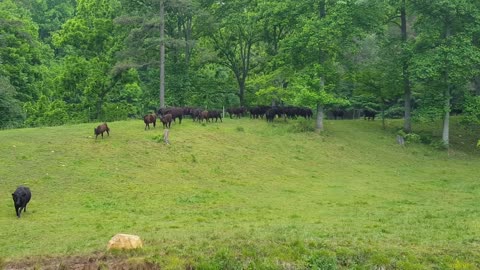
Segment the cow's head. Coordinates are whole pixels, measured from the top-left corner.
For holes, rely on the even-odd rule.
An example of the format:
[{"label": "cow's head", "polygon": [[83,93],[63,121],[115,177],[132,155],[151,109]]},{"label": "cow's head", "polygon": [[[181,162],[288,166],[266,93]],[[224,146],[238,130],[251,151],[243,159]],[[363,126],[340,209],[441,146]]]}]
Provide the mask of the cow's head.
[{"label": "cow's head", "polygon": [[15,204],[16,205],[20,205],[21,203],[21,196],[17,195],[19,194],[12,193],[12,197]]}]

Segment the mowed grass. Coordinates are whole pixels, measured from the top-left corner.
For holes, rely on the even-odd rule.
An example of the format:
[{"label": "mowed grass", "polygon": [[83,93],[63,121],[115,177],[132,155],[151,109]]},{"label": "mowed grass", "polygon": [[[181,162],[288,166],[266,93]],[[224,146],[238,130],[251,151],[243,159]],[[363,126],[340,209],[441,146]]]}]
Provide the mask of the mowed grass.
[{"label": "mowed grass", "polygon": [[[223,123],[210,123],[202,125],[185,118],[182,124],[173,124],[170,133],[170,146],[162,142],[163,129],[159,127],[145,131],[141,120],[108,123],[112,133],[103,139],[92,137],[94,124],[85,124],[0,131],[0,261],[10,262],[33,258],[82,255],[105,251],[108,240],[117,233],[139,234],[145,242],[145,247],[141,252],[126,253],[158,264],[165,269],[192,266],[199,268],[271,268],[367,269],[382,267],[386,269],[480,269],[480,157],[473,153],[439,151],[424,145],[398,146],[393,134],[383,131],[380,122],[358,120],[326,121],[326,131],[320,134],[312,132],[293,132],[299,124],[298,120],[268,124],[264,121],[247,119],[225,119]],[[19,184],[28,185],[32,191],[32,199],[21,219],[16,219],[11,194]],[[394,120],[389,126],[402,125]]]}]

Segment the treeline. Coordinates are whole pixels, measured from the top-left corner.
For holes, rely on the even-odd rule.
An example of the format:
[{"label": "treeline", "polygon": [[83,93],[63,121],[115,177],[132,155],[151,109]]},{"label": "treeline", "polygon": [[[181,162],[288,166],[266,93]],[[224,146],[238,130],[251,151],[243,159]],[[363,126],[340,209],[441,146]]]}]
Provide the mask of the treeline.
[{"label": "treeline", "polygon": [[[170,106],[198,106],[208,108],[263,105],[295,105],[308,106],[317,111],[317,129],[323,129],[323,112],[332,109],[371,109],[392,117],[404,118],[404,131],[411,132],[411,122],[444,119],[444,142],[448,143],[448,121],[452,112],[462,113],[465,123],[479,125],[480,119],[480,2],[475,0],[307,0],[303,1],[289,0],[235,0],[223,1],[201,0],[2,0],[0,4],[0,127],[13,127],[63,124],[67,122],[108,121],[137,117],[158,109],[160,82],[160,45],[165,44],[165,105]],[[164,18],[159,15],[161,1],[165,7]],[[165,37],[161,40],[160,29],[163,23]]]}]

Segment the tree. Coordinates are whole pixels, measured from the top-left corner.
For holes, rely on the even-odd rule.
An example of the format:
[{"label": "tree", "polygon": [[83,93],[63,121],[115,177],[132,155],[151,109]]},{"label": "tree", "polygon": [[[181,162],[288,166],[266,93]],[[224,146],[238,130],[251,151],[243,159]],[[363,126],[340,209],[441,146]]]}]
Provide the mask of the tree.
[{"label": "tree", "polygon": [[[78,92],[78,88],[73,88],[67,86],[71,85],[81,86],[81,96],[80,100],[82,104],[83,109],[91,109],[92,113],[89,118],[97,119],[101,118],[103,106],[107,99],[108,94],[115,88],[120,81],[124,72],[129,68],[115,67],[116,59],[116,54],[122,47],[122,31],[114,26],[113,19],[120,9],[120,3],[115,0],[79,0],[78,3],[76,16],[65,23],[60,31],[56,32],[53,36],[53,42],[60,54],[65,55],[69,55],[65,59],[66,65],[71,61],[78,63],[71,66],[66,66],[66,71],[70,67],[82,73],[72,73],[68,76],[63,77],[64,81],[59,83],[66,86],[73,91]],[[67,101],[69,94],[60,87],[58,94]],[[76,96],[79,94],[72,94],[69,96]]]},{"label": "tree", "polygon": [[[393,61],[398,62],[401,67],[401,72],[400,74],[402,78],[404,106],[404,130],[407,134],[412,131],[412,119],[411,115],[412,107],[412,87],[410,71],[410,64],[412,56],[411,43],[412,43],[409,37],[409,31],[410,31],[408,19],[412,17],[407,14],[409,6],[407,0],[395,1],[389,1],[390,9],[385,15],[389,24],[398,26],[398,30],[400,31],[400,35],[391,35],[392,42],[388,44],[390,50],[398,54],[398,60]],[[395,40],[399,40],[399,42],[395,42]],[[394,66],[392,70],[395,71]]]},{"label": "tree", "polygon": [[340,74],[340,60],[346,51],[350,51],[356,46],[355,39],[364,35],[365,31],[378,23],[376,16],[378,8],[370,2],[336,1],[321,1],[307,1],[298,7],[303,10],[301,20],[303,27],[297,31],[286,40],[286,52],[291,58],[291,63],[295,69],[299,71],[298,75],[304,74],[304,78],[309,79],[308,87],[301,87],[297,94],[300,100],[310,100],[309,104],[314,103],[317,109],[316,128],[319,132],[323,130],[324,109],[326,105],[338,103],[339,99],[334,94]]},{"label": "tree", "polygon": [[40,70],[44,60],[50,56],[50,50],[39,42],[38,37],[38,27],[30,18],[27,10],[18,6],[11,0],[0,1],[0,76],[7,78],[9,82],[15,89],[15,99],[24,102],[34,100],[40,96],[41,90],[36,86],[36,81],[42,77]]},{"label": "tree", "polygon": [[476,74],[474,67],[478,66],[480,59],[480,54],[473,42],[473,32],[477,31],[480,22],[474,18],[480,11],[475,1],[471,0],[467,1],[459,0],[452,1],[442,0],[436,1],[416,0],[412,2],[419,15],[415,27],[418,33],[417,42],[418,53],[415,57],[415,75],[424,84],[428,85],[426,94],[434,95],[442,98],[442,104],[434,104],[441,107],[443,112],[443,122],[442,141],[447,147],[449,143],[449,126],[452,95],[465,89],[466,83],[470,81]]},{"label": "tree", "polygon": [[0,77],[0,128],[12,127],[21,126],[25,116],[22,110],[20,101],[15,98],[16,94],[16,90],[10,83],[6,77]]},{"label": "tree", "polygon": [[255,50],[259,49],[256,46],[260,39],[259,30],[257,23],[259,14],[257,13],[255,1],[251,1],[240,1],[216,2],[211,4],[210,8],[214,19],[210,21],[212,23],[203,27],[204,36],[208,36],[211,40],[220,60],[219,63],[232,71],[238,85],[238,96],[240,101],[240,105],[244,106],[246,102],[245,100],[246,82],[250,72],[258,63]]}]

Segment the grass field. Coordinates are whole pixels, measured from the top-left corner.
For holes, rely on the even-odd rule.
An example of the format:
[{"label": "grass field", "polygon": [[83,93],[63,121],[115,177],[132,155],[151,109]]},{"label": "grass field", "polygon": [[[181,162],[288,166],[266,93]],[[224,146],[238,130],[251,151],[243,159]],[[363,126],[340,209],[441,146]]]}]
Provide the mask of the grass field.
[{"label": "grass field", "polygon": [[[111,136],[96,140],[92,136],[95,123],[54,127],[5,130],[0,133],[0,266],[11,267],[20,261],[39,262],[45,258],[62,258],[102,253],[111,256],[127,256],[129,260],[153,263],[164,269],[200,268],[207,269],[480,269],[480,157],[476,151],[463,151],[461,147],[448,151],[441,151],[425,145],[413,144],[402,147],[395,143],[394,131],[402,122],[388,121],[389,131],[382,131],[380,122],[358,120],[326,121],[324,133],[297,132],[299,121],[267,123],[259,120],[241,119],[201,125],[187,119],[180,125],[175,123],[170,130],[170,145],[162,144],[162,127],[144,131],[141,120],[108,123],[111,129]],[[120,232],[140,235],[145,242],[145,248],[140,251],[117,253],[106,252],[106,244],[113,235]],[[32,200],[20,219],[16,219],[11,194],[20,183],[29,186],[32,191]],[[454,139],[463,134],[452,132]]]}]

